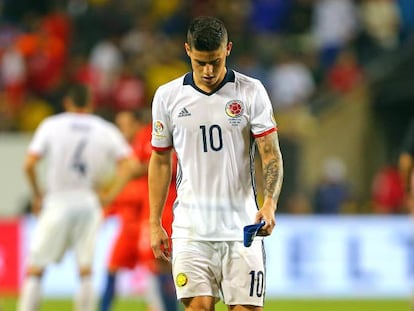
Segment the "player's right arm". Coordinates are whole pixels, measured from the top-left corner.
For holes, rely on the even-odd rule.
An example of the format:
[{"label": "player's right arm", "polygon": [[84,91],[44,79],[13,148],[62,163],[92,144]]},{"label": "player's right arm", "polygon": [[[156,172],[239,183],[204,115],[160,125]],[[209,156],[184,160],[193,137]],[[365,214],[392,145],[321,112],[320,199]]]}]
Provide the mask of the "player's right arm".
[{"label": "player's right arm", "polygon": [[39,185],[36,170],[36,166],[40,159],[39,155],[31,153],[27,153],[24,164],[24,171],[30,187],[33,196],[32,201],[32,206],[31,206],[33,214],[38,214],[40,210],[41,206],[42,196],[42,192]]},{"label": "player's right arm", "polygon": [[99,193],[101,203],[103,207],[109,206],[115,199],[116,197],[122,190],[129,181],[134,177],[135,171],[135,167],[139,166],[139,161],[133,157],[129,156],[118,160],[117,164],[115,177],[112,183],[110,188],[106,191],[102,193]]},{"label": "player's right arm", "polygon": [[155,257],[164,260],[169,260],[170,252],[169,238],[165,230],[162,226],[162,215],[165,203],[168,193],[172,175],[172,169],[171,150],[165,151],[156,151],[154,150],[151,155],[148,171],[149,198],[150,206],[150,217],[149,221],[150,225],[151,245]]}]

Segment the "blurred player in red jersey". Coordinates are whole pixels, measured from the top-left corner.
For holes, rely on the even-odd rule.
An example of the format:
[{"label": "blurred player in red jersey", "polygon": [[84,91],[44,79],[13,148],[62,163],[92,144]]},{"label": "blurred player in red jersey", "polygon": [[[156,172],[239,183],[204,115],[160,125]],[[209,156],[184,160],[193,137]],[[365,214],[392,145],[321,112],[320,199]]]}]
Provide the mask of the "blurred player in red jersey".
[{"label": "blurred player in red jersey", "polygon": [[[150,245],[148,220],[149,216],[147,165],[144,165],[145,169],[138,167],[134,173],[136,178],[129,182],[121,193],[110,206],[105,209],[105,216],[116,215],[120,220],[120,228],[109,259],[105,289],[101,299],[100,311],[109,311],[116,293],[116,274],[121,269],[133,269],[138,263],[144,264],[155,277],[155,281],[148,284],[155,284],[149,291],[147,297],[148,309],[152,311],[177,311],[177,304],[170,264],[155,259]],[[150,111],[146,109],[142,109],[135,111],[121,111],[116,115],[115,122],[131,146],[136,156],[141,163],[148,164],[152,149],[151,144],[151,134],[152,128]],[[175,199],[175,182],[171,182],[168,204],[170,212],[164,215],[163,222],[171,234],[172,212],[172,205]]]}]

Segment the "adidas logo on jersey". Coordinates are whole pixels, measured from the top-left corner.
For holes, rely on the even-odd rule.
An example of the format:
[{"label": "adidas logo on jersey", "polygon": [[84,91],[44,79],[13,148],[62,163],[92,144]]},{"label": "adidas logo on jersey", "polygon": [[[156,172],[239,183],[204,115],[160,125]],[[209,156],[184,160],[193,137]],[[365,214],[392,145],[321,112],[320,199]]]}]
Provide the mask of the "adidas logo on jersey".
[{"label": "adidas logo on jersey", "polygon": [[178,117],[182,117],[191,116],[191,113],[189,112],[188,111],[186,108],[183,108],[178,115]]}]

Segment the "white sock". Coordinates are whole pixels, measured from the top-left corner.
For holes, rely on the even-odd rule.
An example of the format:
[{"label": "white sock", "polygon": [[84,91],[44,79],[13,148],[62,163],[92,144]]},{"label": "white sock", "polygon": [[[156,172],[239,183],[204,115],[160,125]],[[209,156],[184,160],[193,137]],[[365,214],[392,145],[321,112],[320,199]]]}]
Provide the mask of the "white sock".
[{"label": "white sock", "polygon": [[96,298],[91,277],[87,276],[89,277],[82,277],[80,281],[80,284],[78,292],[76,296],[75,297],[75,310],[78,311],[95,311]]},{"label": "white sock", "polygon": [[149,311],[150,310],[164,311],[164,305],[159,288],[158,280],[156,276],[152,273],[149,273],[148,276],[147,283],[146,300],[148,307]]},{"label": "white sock", "polygon": [[39,310],[41,297],[41,279],[36,276],[28,276],[25,280],[23,285],[22,290],[18,304],[17,311],[35,311]]}]

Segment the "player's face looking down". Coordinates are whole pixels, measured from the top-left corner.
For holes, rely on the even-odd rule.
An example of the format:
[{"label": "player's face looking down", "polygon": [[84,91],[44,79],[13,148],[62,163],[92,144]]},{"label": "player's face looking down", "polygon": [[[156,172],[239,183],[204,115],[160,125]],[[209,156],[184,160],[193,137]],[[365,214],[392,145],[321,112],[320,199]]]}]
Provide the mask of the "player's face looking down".
[{"label": "player's face looking down", "polygon": [[190,58],[193,72],[193,78],[197,87],[206,92],[211,92],[215,90],[222,81],[226,73],[226,58],[230,53],[233,44],[230,42],[226,44],[224,42],[217,50],[211,51],[201,51],[197,50],[186,43],[185,47],[187,54]]}]

